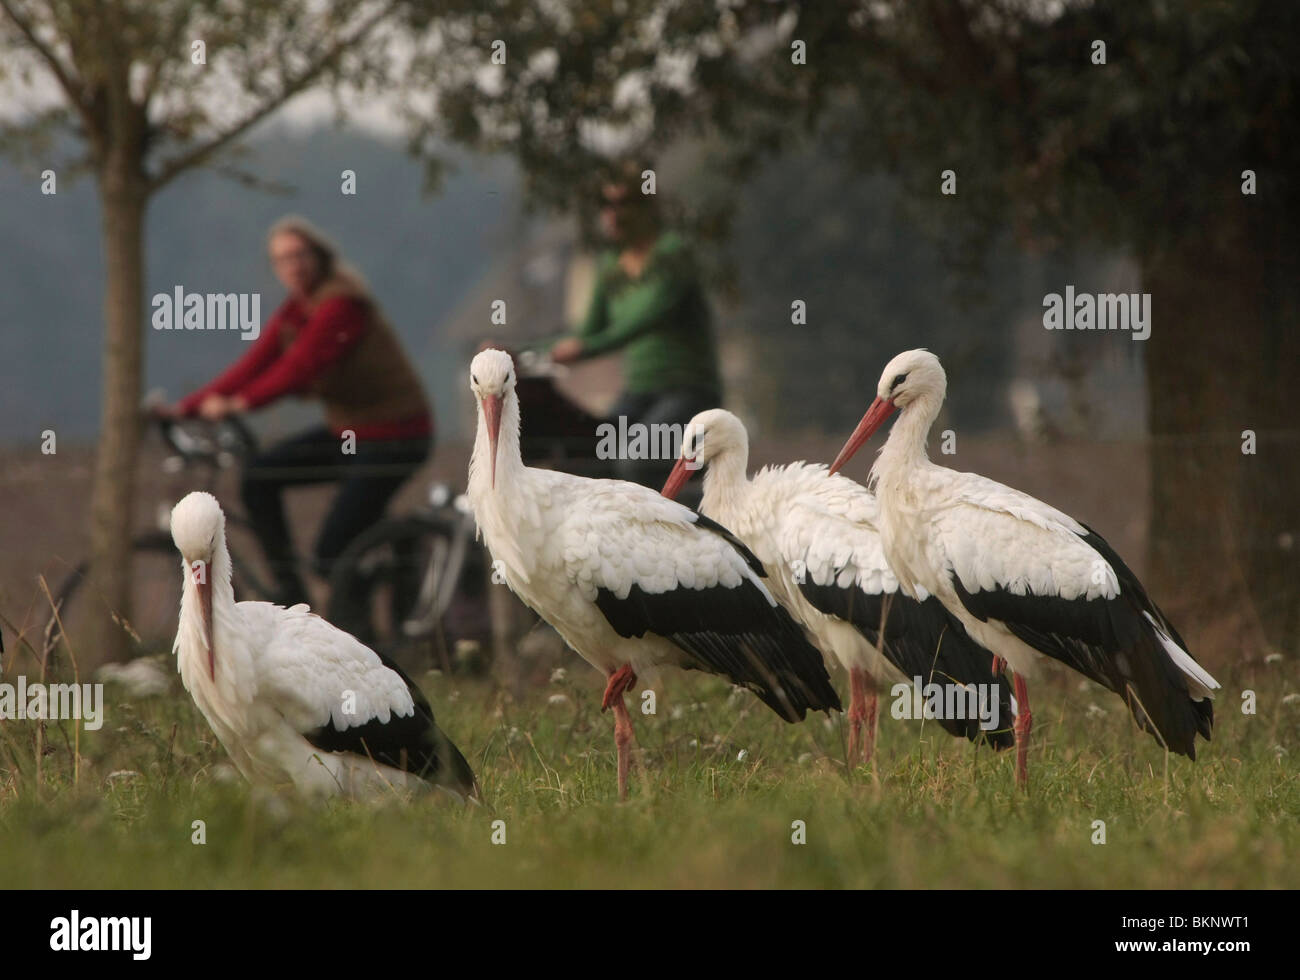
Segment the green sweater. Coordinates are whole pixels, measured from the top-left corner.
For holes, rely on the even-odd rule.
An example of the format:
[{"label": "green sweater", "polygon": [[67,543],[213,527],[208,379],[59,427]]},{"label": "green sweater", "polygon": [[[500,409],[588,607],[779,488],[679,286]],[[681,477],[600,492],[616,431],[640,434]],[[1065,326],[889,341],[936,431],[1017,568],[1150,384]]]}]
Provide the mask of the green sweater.
[{"label": "green sweater", "polygon": [[697,272],[693,252],[679,233],[668,231],[658,238],[639,279],[631,279],[619,266],[616,252],[604,253],[598,262],[595,286],[588,312],[576,331],[583,344],[583,357],[593,357],[623,348],[625,391],[638,394],[678,387],[691,387],[720,392],[720,382],[709,309]]}]

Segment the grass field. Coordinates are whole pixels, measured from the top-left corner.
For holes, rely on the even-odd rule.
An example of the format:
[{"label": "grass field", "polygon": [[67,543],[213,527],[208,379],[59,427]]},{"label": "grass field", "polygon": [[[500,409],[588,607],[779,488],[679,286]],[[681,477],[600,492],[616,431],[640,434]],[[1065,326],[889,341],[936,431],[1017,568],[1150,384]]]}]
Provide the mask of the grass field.
[{"label": "grass field", "polygon": [[[1224,677],[1213,740],[1192,763],[1165,755],[1151,738],[1134,730],[1118,697],[1060,675],[1037,683],[1030,793],[1014,790],[1012,757],[952,739],[931,724],[893,719],[882,691],[879,747],[872,766],[846,771],[840,716],[787,726],[753,698],[716,680],[677,674],[667,677],[653,718],[634,712],[639,746],[628,804],[616,800],[611,717],[598,712],[599,680],[574,657],[565,677],[517,701],[489,682],[429,675],[425,681],[442,726],[468,755],[483,785],[485,806],[469,808],[425,798],[311,805],[279,792],[250,788],[227,767],[223,750],[183,691],[129,702],[120,688],[107,688],[103,729],[80,733],[80,762],[75,768],[72,723],[0,722],[0,882],[9,887],[833,887],[1030,887],[1292,888],[1300,886],[1300,710],[1294,666],[1278,663],[1257,667],[1249,677]],[[1241,713],[1241,688],[1258,690],[1257,714]],[[206,844],[192,843],[195,820],[204,821]],[[505,844],[493,844],[494,821],[504,821]],[[1096,820],[1105,821],[1106,844],[1094,844]],[[806,844],[793,843],[795,820],[806,827]],[[37,773],[37,738],[46,745]]]}]

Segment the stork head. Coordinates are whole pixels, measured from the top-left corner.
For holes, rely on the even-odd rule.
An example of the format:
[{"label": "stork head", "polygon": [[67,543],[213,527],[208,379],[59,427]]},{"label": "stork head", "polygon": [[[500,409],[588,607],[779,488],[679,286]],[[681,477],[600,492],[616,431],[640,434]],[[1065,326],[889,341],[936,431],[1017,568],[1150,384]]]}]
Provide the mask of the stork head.
[{"label": "stork head", "polygon": [[886,366],[879,380],[876,397],[861,421],[836,458],[830,469],[832,474],[839,470],[892,414],[896,410],[904,410],[915,401],[924,400],[930,404],[941,404],[946,394],[946,375],[937,357],[926,349],[915,349],[898,354]]},{"label": "stork head", "polygon": [[225,533],[224,515],[216,499],[209,493],[198,491],[189,494],[176,504],[172,511],[171,526],[173,540],[182,556],[187,585],[193,584],[199,600],[199,607],[202,618],[202,634],[207,648],[210,673],[215,680],[215,661],[212,606],[212,579],[216,558],[224,547]]},{"label": "stork head", "polygon": [[679,457],[661,492],[665,498],[674,499],[696,471],[716,460],[748,455],[748,437],[744,425],[736,415],[723,409],[712,409],[695,415],[687,426],[683,435]]},{"label": "stork head", "polygon": [[516,376],[513,358],[506,351],[488,348],[478,353],[470,363],[471,388],[475,395],[483,421],[487,429],[491,459],[491,486],[495,487],[496,459],[503,405],[509,393],[514,390]]}]

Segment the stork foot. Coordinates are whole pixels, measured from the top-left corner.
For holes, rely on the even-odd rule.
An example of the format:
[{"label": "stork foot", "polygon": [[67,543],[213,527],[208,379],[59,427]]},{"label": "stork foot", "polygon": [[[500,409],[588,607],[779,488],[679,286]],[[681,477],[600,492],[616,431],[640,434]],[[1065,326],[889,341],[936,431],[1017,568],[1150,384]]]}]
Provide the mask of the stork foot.
[{"label": "stork foot", "polygon": [[607,686],[603,695],[601,705],[602,713],[617,704],[621,704],[624,693],[636,683],[637,677],[629,664],[610,674]]}]

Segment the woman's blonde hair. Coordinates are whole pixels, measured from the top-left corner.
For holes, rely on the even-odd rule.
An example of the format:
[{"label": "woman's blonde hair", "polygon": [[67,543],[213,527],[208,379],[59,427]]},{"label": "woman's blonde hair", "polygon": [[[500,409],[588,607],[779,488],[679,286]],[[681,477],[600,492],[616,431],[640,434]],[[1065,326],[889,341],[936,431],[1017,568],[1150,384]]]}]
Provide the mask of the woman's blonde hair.
[{"label": "woman's blonde hair", "polygon": [[363,295],[368,295],[369,291],[365,280],[350,264],[343,260],[340,250],[333,240],[305,217],[291,214],[282,217],[273,223],[267,234],[267,242],[282,234],[293,234],[305,241],[318,258],[322,273],[321,282],[340,281]]}]

